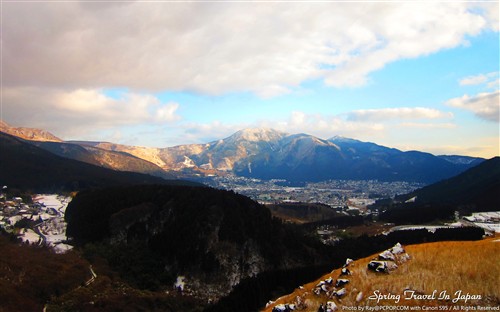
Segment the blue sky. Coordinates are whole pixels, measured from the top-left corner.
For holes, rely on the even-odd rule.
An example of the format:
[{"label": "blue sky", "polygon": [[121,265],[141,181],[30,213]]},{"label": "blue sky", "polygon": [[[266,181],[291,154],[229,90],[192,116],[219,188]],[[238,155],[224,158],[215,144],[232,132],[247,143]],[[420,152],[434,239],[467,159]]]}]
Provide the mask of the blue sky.
[{"label": "blue sky", "polygon": [[499,67],[498,2],[371,2],[357,3],[327,2],[280,3],[226,2],[112,2],[86,3],[77,1],[24,3],[5,1],[2,6],[2,120],[12,125],[44,128],[64,139],[97,140],[134,145],[162,147],[191,143],[202,143],[226,137],[240,129],[250,127],[268,127],[291,133],[304,132],[323,138],[341,135],[405,150],[415,149],[438,154],[457,154],[487,157],[499,155]]}]

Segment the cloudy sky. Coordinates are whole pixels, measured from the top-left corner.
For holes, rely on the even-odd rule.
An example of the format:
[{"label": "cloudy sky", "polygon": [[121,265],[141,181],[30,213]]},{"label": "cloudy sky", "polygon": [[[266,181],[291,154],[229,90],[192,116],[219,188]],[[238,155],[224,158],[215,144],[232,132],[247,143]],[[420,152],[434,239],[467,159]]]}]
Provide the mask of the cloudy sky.
[{"label": "cloudy sky", "polygon": [[292,133],[302,132],[325,138],[340,135],[406,150],[416,149],[437,154],[457,154],[490,157],[499,155],[499,2],[379,1],[274,1],[193,1],[15,1],[3,0],[1,4],[2,68],[1,118],[10,125],[43,128],[64,139],[102,140],[134,145],[162,147],[188,143],[202,143],[225,137],[240,129],[250,127],[268,127]]}]

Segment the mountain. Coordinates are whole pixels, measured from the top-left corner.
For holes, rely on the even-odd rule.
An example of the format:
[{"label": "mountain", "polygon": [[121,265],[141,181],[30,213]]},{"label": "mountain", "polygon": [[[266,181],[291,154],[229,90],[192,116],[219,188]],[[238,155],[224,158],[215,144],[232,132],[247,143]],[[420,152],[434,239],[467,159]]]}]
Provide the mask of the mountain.
[{"label": "mountain", "polygon": [[337,136],[326,140],[307,134],[291,134],[271,129],[256,128],[241,130],[226,138],[203,144],[193,144],[162,148],[155,148],[123,145],[105,142],[90,142],[80,141],[49,143],[36,143],[37,145],[61,156],[80,160],[113,169],[146,173],[166,177],[173,173],[186,176],[230,173],[250,178],[267,179],[285,179],[290,181],[311,182],[335,179],[395,181],[405,181],[431,183],[454,176],[480,163],[484,159],[464,156],[437,156],[417,151],[404,152],[375,144]]},{"label": "mountain", "polygon": [[368,179],[391,180],[413,181],[430,183],[454,176],[480,163],[484,159],[464,156],[435,156],[431,154],[417,151],[413,151],[403,152],[394,148],[390,148],[367,142],[362,142],[357,140],[340,137],[334,137],[328,140],[340,147],[346,157],[346,161],[343,168],[349,168],[342,173],[342,167],[338,170],[345,176],[350,176],[355,179]]},{"label": "mountain", "polygon": [[143,185],[139,186],[117,187],[79,192],[67,207],[65,218],[68,223],[67,234],[77,246],[87,246],[85,253],[107,259],[114,270],[118,271],[123,278],[136,287],[151,289],[168,289],[177,281],[183,291],[205,299],[216,299],[226,294],[242,280],[270,270],[295,268],[328,262],[331,253],[324,251],[328,248],[315,239],[306,237],[299,228],[272,218],[268,209],[246,197],[232,192],[202,187]]},{"label": "mountain", "polygon": [[374,179],[386,181],[410,181],[432,183],[455,175],[481,162],[480,158],[460,156],[461,161],[453,161],[453,156],[445,158],[426,153],[415,151],[405,152],[371,143],[346,138],[336,137],[325,140],[306,134],[289,134],[270,129],[244,129],[227,138],[205,144],[185,145],[160,149],[159,156],[168,168],[176,170],[188,169],[202,171],[207,169],[222,172],[231,172],[237,175],[253,178],[266,179],[286,179],[292,181],[319,181],[331,179]]},{"label": "mountain", "polygon": [[4,122],[0,120],[0,131],[8,134],[28,140],[44,141],[55,142],[62,142],[62,140],[50,133],[44,130],[32,128],[17,127],[13,127]]},{"label": "mountain", "polygon": [[113,151],[87,145],[80,145],[72,143],[60,142],[49,142],[29,141],[34,145],[60,156],[64,157],[115,170],[135,172],[147,174],[167,179],[176,179],[175,175],[166,171],[154,164],[148,161],[125,152]]},{"label": "mountain", "polygon": [[67,142],[83,146],[87,149],[97,148],[103,150],[125,153],[147,161],[154,164],[159,167],[167,171],[172,169],[160,158],[159,154],[161,149],[157,148],[143,147],[129,146],[125,145],[106,142],[79,141],[78,141],[69,141]]},{"label": "mountain", "polygon": [[162,169],[155,164],[143,159],[144,157],[137,157],[123,151],[117,151],[100,148],[89,143],[84,145],[83,142],[65,142],[44,130],[32,128],[18,128],[12,127],[4,122],[0,122],[0,131],[26,140],[29,143],[46,150],[59,156],[84,162],[94,165],[121,171],[127,171],[148,174],[168,179],[176,179],[175,175]]},{"label": "mountain", "polygon": [[496,211],[500,205],[500,157],[494,157],[454,177],[427,186],[401,197],[402,200],[407,200],[415,197],[415,203],[445,203],[463,206],[475,211]]},{"label": "mountain", "polygon": [[162,184],[168,183],[181,184],[190,184],[190,182],[182,181],[168,181],[160,178],[138,173],[117,171],[66,158],[61,157],[33,145],[19,138],[0,132],[0,185],[6,185],[13,188],[43,192],[70,191],[107,186],[149,183]]}]

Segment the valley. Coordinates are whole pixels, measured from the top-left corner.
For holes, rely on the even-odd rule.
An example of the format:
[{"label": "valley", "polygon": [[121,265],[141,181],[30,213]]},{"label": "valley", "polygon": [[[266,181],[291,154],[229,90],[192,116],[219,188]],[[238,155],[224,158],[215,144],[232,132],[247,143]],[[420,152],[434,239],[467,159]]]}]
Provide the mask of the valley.
[{"label": "valley", "polygon": [[[32,295],[32,304],[59,311],[64,308],[92,310],[94,304],[104,311],[120,305],[118,297],[129,296],[134,310],[149,306],[159,311],[253,311],[264,308],[265,303],[283,295],[342,264],[346,257],[360,259],[398,243],[406,245],[428,242],[481,240],[484,236],[498,236],[498,217],[499,157],[487,160],[458,156],[439,156],[404,152],[350,139],[336,137],[326,141],[306,135],[291,135],[272,130],[245,129],[225,139],[203,145],[183,146],[158,150],[91,142],[62,142],[37,129],[23,128],[0,134],[2,147],[0,184],[4,185],[0,202],[0,231],[4,240],[0,245],[7,252],[56,252],[61,258],[78,257],[81,261],[76,271],[67,271],[74,277],[72,284],[51,297]],[[416,170],[424,174],[401,179],[386,176],[387,170]],[[326,164],[337,178],[320,174]],[[336,166],[351,168],[349,175],[344,175]],[[273,161],[286,165],[277,171]],[[0,279],[9,276],[10,264]],[[283,172],[301,177],[290,179]],[[327,161],[320,160],[325,151]],[[72,287],[79,281],[84,286]],[[385,168],[374,166],[373,160]],[[142,158],[154,157],[152,162]]]},{"label": "valley", "polygon": [[289,202],[312,203],[319,203],[327,205],[334,209],[346,207],[354,208],[365,208],[369,205],[374,203],[376,199],[391,198],[399,194],[404,194],[409,193],[425,185],[421,183],[400,181],[391,182],[387,182],[375,180],[331,180],[319,182],[309,182],[295,183],[281,179],[263,180],[259,179],[242,177],[231,175],[224,176],[214,176],[196,180],[215,188],[230,190],[249,197],[263,204],[267,204]]}]

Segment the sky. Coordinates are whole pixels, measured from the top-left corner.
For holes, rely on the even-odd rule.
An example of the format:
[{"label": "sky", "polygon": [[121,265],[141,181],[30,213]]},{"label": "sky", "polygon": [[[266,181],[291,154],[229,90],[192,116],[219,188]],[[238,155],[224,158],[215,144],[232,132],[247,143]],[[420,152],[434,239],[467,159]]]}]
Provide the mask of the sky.
[{"label": "sky", "polygon": [[1,120],[13,126],[42,128],[65,140],[109,141],[129,145],[159,147],[208,142],[224,138],[243,128],[270,128],[291,133],[306,133],[325,139],[338,135],[405,150],[418,150],[437,154],[455,154],[490,158],[499,155],[499,112],[500,102],[499,79],[499,1],[139,1],[17,1],[1,0]]}]

